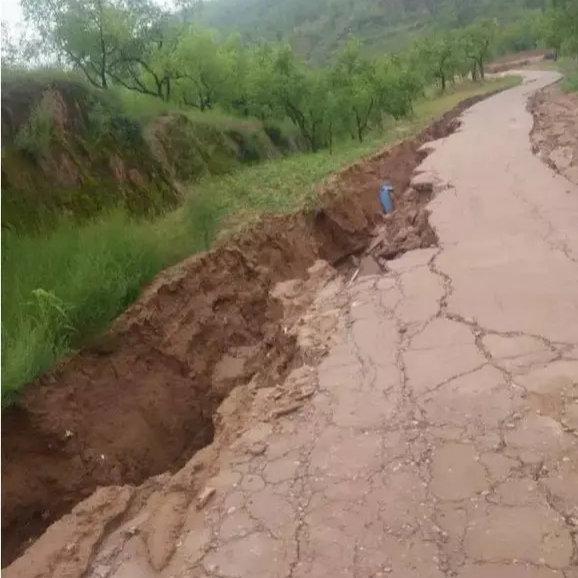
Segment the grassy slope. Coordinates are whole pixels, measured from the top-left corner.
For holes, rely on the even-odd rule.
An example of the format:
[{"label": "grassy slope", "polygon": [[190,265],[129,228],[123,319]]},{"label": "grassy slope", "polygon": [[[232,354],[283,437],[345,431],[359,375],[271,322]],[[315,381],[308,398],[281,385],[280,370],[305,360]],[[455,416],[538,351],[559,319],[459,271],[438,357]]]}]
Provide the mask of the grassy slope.
[{"label": "grassy slope", "polygon": [[562,82],[562,89],[566,92],[574,92],[578,91],[578,60],[567,58],[569,59],[564,59],[559,62],[559,67],[565,78]]},{"label": "grassy slope", "polygon": [[136,215],[158,215],[181,201],[175,182],[187,182],[211,175],[231,173],[243,163],[278,157],[299,150],[302,145],[296,130],[284,124],[264,127],[258,120],[243,120],[217,111],[197,112],[145,95],[118,88],[103,92],[90,87],[84,79],[75,74],[51,70],[9,71],[2,76],[2,227],[27,231],[50,228],[65,213],[85,220],[115,208],[122,208]]},{"label": "grassy slope", "polygon": [[540,70],[555,70],[560,72],[563,76],[560,86],[563,91],[569,93],[578,91],[578,60],[571,58],[561,58],[557,61],[544,61],[535,64],[531,67]]},{"label": "grassy slope", "polygon": [[255,215],[265,212],[281,212],[295,210],[314,197],[316,186],[331,173],[391,142],[417,132],[434,118],[449,110],[465,98],[516,83],[518,79],[507,78],[480,85],[467,83],[442,96],[418,103],[413,120],[392,124],[387,131],[373,134],[363,143],[345,142],[331,154],[327,152],[297,155],[244,168],[234,174],[205,180],[193,187],[185,207],[168,215],[154,224],[130,221],[120,213],[110,215],[81,228],[64,222],[49,234],[42,236],[28,236],[14,232],[3,233],[2,270],[2,400],[4,405],[16,399],[18,390],[71,351],[87,337],[103,329],[138,296],[141,288],[161,270],[196,252],[208,247],[223,224],[244,225]]}]

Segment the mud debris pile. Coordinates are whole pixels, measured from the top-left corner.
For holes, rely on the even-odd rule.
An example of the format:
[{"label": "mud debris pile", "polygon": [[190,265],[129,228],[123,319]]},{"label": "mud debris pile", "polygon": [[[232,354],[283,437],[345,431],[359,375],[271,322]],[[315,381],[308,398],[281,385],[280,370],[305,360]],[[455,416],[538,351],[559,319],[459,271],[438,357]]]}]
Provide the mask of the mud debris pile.
[{"label": "mud debris pile", "polygon": [[554,85],[536,93],[529,103],[529,108],[536,120],[531,135],[534,152],[540,156],[550,167],[560,173],[573,183],[578,184],[578,92],[564,94],[559,85]]}]

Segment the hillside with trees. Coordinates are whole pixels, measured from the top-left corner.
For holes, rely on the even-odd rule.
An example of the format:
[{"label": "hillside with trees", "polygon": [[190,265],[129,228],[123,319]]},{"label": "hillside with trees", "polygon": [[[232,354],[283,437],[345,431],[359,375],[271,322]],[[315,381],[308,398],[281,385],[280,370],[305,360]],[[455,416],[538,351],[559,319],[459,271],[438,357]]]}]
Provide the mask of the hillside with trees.
[{"label": "hillside with trees", "polygon": [[[443,91],[458,78],[484,79],[485,65],[503,41],[504,29],[496,19],[475,17],[482,8],[468,0],[459,0],[452,11],[442,1],[436,4],[440,23],[447,12],[457,25],[432,27],[399,54],[371,53],[364,42],[350,33],[326,65],[321,67],[303,58],[289,41],[253,41],[240,33],[225,35],[189,22],[184,9],[175,14],[166,13],[150,0],[129,1],[119,0],[22,0],[26,19],[37,32],[36,43],[29,46],[31,53],[54,55],[56,65],[74,69],[93,87],[109,94],[132,93],[188,110],[201,112],[216,111],[239,118],[256,119],[275,130],[279,126],[290,122],[310,151],[331,147],[335,139],[348,135],[363,141],[364,131],[388,117],[398,119],[411,113],[415,100],[435,81]],[[539,29],[530,30],[525,49],[538,43]],[[201,13],[212,6],[205,4],[198,9]],[[494,5],[489,2],[484,5],[486,13]],[[256,6],[251,13],[259,13]]]},{"label": "hillside with trees", "polygon": [[[117,204],[140,214],[157,214],[168,199],[173,206],[178,199],[170,180],[192,180],[233,170],[241,162],[251,162],[301,150],[332,150],[337,143],[353,139],[361,143],[370,131],[413,114],[415,102],[436,84],[442,92],[461,79],[484,80],[485,66],[495,49],[501,28],[493,19],[479,19],[462,28],[437,29],[413,42],[404,53],[374,55],[352,35],[323,67],[300,57],[289,42],[250,42],[238,34],[224,35],[161,10],[156,3],[146,0],[127,2],[123,0],[23,0],[23,7],[29,24],[37,31],[36,42],[27,45],[28,55],[53,55],[54,82],[64,75],[65,81],[51,84],[49,70],[39,82],[37,72],[7,68],[3,77],[4,177],[3,188],[3,226],[28,229],[47,225],[61,210],[88,218]],[[117,159],[120,143],[131,144],[138,155],[111,163],[97,157],[103,151]],[[147,170],[134,177],[137,156],[147,160]],[[150,206],[140,201],[143,190],[159,188],[152,196]],[[81,147],[88,152],[89,164],[85,155],[70,154]],[[115,179],[114,174],[134,174],[130,179]],[[98,177],[89,166],[99,166]],[[144,115],[138,112],[140,106],[148,110]],[[18,55],[16,48],[5,55]],[[71,74],[83,84],[71,81]],[[55,170],[64,163],[67,169]]]},{"label": "hillside with trees", "polygon": [[395,51],[405,49],[415,38],[437,28],[459,28],[467,26],[482,18],[495,19],[501,27],[532,28],[535,17],[546,7],[547,0],[299,0],[288,2],[276,0],[211,0],[198,6],[197,17],[201,23],[228,33],[234,31],[253,41],[264,39],[290,42],[300,55],[317,62],[329,59],[340,49],[350,36],[355,36],[364,42],[365,49],[372,52],[383,51]]}]

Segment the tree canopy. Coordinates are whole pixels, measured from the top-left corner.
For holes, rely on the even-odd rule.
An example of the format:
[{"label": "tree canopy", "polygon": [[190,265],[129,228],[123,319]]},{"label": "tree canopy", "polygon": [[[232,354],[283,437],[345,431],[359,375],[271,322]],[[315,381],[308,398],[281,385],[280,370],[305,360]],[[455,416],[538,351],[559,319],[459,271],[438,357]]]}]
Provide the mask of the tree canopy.
[{"label": "tree canopy", "polygon": [[[415,40],[408,50],[395,54],[372,54],[363,42],[351,36],[324,67],[303,59],[291,43],[282,41],[252,41],[238,32],[227,36],[189,21],[191,4],[176,13],[165,12],[152,0],[21,0],[25,16],[37,32],[37,50],[55,55],[61,65],[79,70],[93,86],[103,90],[120,87],[204,112],[215,108],[243,117],[255,117],[266,123],[291,121],[311,150],[331,146],[336,136],[345,135],[362,141],[370,128],[389,118],[397,119],[411,114],[415,100],[433,83],[443,91],[458,78],[469,76],[483,81],[487,62],[496,49],[523,38],[525,43],[536,42],[539,35],[547,34],[554,46],[578,52],[577,35],[578,8],[573,0],[552,0],[545,17],[530,16],[512,26],[502,26],[497,19],[475,17],[492,7],[492,0],[479,3],[466,0],[399,0],[398,11],[441,10],[435,26]],[[333,0],[323,0],[329,9],[336,6]],[[12,52],[5,50],[10,59],[14,60]]]},{"label": "tree canopy", "polygon": [[547,42],[560,51],[574,56],[578,57],[578,2],[575,0],[551,0],[546,14],[545,31]]}]

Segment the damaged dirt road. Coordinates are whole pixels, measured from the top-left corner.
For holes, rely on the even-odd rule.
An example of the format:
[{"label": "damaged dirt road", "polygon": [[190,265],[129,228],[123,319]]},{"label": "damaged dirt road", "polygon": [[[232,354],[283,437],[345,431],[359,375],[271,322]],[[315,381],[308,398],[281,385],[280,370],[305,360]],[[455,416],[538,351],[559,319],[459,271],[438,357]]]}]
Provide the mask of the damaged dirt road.
[{"label": "damaged dirt road", "polygon": [[[5,577],[176,578],[439,578],[577,578],[578,570],[578,188],[533,156],[529,138],[533,120],[525,105],[531,93],[557,79],[554,73],[530,72],[523,85],[479,103],[465,113],[460,131],[434,144],[413,185],[435,185],[430,220],[439,237],[439,247],[414,250],[387,264],[387,272],[365,267],[355,278],[340,276],[322,261],[310,268],[308,280],[278,283],[274,295],[287,306],[309,297],[307,312],[288,318],[286,332],[295,335],[305,362],[275,387],[237,386],[221,405],[215,417],[215,442],[195,455],[179,472],[155,477],[139,487],[104,487],[58,522],[5,571]],[[203,480],[191,496],[192,479]]]}]

